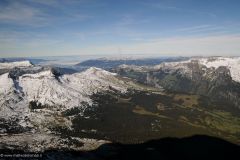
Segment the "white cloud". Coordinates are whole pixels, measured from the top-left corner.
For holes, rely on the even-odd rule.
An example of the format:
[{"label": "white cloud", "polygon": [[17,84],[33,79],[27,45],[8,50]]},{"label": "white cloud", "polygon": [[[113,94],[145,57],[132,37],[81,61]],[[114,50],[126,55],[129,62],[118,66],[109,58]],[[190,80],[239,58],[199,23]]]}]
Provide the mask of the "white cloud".
[{"label": "white cloud", "polygon": [[[0,6],[0,24],[4,23],[13,25],[17,25],[34,27],[38,27],[47,26],[51,25],[56,26],[56,25],[70,22],[75,21],[84,20],[92,17],[92,16],[80,13],[79,10],[73,9],[69,9],[68,12],[65,12],[65,9],[67,9],[66,4],[68,4],[71,2],[76,2],[74,1],[63,1],[62,3],[55,0],[49,1],[43,0],[45,1],[35,0],[28,0],[24,1],[10,1],[6,4],[2,6]],[[61,13],[61,15],[57,16],[51,13],[53,12],[53,11],[57,13]],[[73,3],[69,6],[72,7]],[[80,0],[79,3],[81,2]]]},{"label": "white cloud", "polygon": [[47,24],[49,16],[46,14],[41,10],[25,4],[24,3],[14,2],[9,2],[9,4],[5,6],[2,6],[0,12],[0,22],[2,23],[6,23],[22,25],[33,26],[42,26]]}]

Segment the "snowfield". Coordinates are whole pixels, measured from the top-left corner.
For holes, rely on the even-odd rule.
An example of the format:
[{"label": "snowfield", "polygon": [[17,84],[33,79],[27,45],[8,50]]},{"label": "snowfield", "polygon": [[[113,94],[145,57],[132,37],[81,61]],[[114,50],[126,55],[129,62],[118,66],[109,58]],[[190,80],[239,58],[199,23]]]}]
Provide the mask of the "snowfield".
[{"label": "snowfield", "polygon": [[5,95],[6,95],[10,92],[13,91],[14,87],[14,84],[12,79],[8,77],[9,75],[10,74],[6,73],[0,76],[0,87],[1,85],[0,90],[0,94]]}]

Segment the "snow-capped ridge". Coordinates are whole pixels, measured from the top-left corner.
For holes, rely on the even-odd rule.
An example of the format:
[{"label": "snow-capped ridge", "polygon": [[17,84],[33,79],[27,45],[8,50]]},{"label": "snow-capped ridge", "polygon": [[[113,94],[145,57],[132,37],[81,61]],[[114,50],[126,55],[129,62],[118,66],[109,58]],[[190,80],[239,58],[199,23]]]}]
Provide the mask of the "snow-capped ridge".
[{"label": "snow-capped ridge", "polygon": [[61,75],[57,77],[53,72],[55,71],[50,68],[37,73],[31,74],[25,74],[19,77],[19,87],[20,85],[25,96],[24,98],[29,102],[33,101],[43,105],[54,106],[64,106],[61,110],[68,108],[77,107],[82,107],[82,102],[86,102],[91,105],[92,101],[90,95],[103,91],[114,89],[120,92],[127,92],[127,85],[121,80],[117,78],[115,73],[112,73],[99,68],[91,67],[85,71],[77,73],[71,74],[67,74]]},{"label": "snow-capped ridge", "polygon": [[37,73],[29,74],[25,74],[21,77],[23,78],[28,77],[35,78],[40,78],[47,77],[51,78],[49,77],[54,77],[54,75],[51,70],[50,68],[49,70],[45,70]]},{"label": "snow-capped ridge", "polygon": [[[100,68],[94,67],[90,67],[90,68],[82,72],[79,72],[74,74],[70,74],[70,75],[81,76],[90,77],[96,76],[97,77],[101,77],[114,76],[118,74],[110,72],[109,72]],[[37,73],[25,74],[21,77],[25,78],[23,77],[39,78],[43,78],[43,77],[47,78],[51,78],[59,76],[65,77],[63,76],[69,75],[69,74],[64,74],[64,75],[60,73],[58,73],[58,71],[53,68],[48,68],[46,69],[45,69]]]},{"label": "snow-capped ridge", "polygon": [[196,63],[210,69],[211,68],[215,70],[219,68],[220,67],[225,67],[229,69],[230,70],[230,74],[233,80],[237,82],[240,82],[240,57],[211,57],[197,58],[196,57],[189,59],[189,60],[177,62],[168,62],[162,63],[153,67],[155,69],[165,69],[174,70],[181,69],[183,73],[191,74],[192,69],[191,69],[189,64],[193,64]]},{"label": "snow-capped ridge", "polygon": [[90,68],[82,72],[80,72],[80,74],[91,75],[113,75],[113,76],[117,74],[115,73],[109,72],[103,69],[95,67],[90,67]]}]

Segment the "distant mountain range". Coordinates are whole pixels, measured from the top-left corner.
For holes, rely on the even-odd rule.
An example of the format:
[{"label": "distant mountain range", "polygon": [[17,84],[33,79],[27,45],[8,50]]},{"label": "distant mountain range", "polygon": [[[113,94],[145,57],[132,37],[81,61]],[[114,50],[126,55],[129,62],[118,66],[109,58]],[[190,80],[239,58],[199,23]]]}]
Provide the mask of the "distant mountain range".
[{"label": "distant mountain range", "polygon": [[159,64],[163,62],[168,62],[179,61],[189,59],[185,57],[165,57],[147,58],[133,58],[135,57],[117,58],[119,57],[113,58],[113,57],[111,58],[106,58],[92,59],[84,61],[75,65],[75,67],[96,67],[106,69],[110,69],[118,66],[123,64],[130,65],[134,65],[139,66],[146,65],[150,66],[151,65],[155,65]]}]

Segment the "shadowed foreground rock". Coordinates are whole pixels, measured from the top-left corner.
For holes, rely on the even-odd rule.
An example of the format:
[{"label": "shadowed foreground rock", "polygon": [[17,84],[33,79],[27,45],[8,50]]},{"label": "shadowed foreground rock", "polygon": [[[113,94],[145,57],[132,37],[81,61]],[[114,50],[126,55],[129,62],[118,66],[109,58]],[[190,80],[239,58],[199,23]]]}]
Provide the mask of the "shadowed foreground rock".
[{"label": "shadowed foreground rock", "polygon": [[[176,138],[166,138],[158,140],[154,140],[141,144],[106,144],[93,151],[85,152],[63,151],[46,151],[43,155],[43,159],[76,159],[109,160],[123,160],[127,159],[148,160],[154,160],[161,159],[165,160],[172,159],[182,159],[186,160],[195,159],[215,159],[219,160],[224,159],[236,159],[236,158],[240,152],[240,146],[236,145],[220,139],[212,137],[206,136],[201,136],[196,136],[180,139]],[[13,152],[22,153],[22,151],[16,151],[2,150],[1,153],[9,153]]]}]

